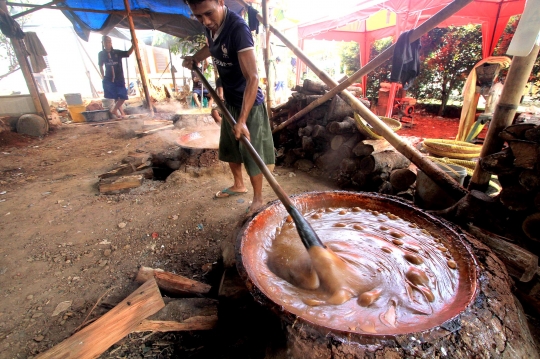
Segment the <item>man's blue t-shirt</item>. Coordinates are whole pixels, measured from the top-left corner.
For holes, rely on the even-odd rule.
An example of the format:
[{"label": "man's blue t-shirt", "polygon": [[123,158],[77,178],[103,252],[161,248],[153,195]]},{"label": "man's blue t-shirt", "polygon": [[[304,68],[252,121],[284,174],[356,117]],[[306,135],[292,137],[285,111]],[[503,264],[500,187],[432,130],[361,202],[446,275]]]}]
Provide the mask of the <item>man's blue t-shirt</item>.
[{"label": "man's blue t-shirt", "polygon": [[124,51],[120,50],[112,49],[110,53],[104,50],[98,53],[98,65],[100,66],[105,65],[105,73],[104,78],[111,81],[118,82],[124,82],[124,77],[122,63],[122,58],[130,57],[128,51]]},{"label": "man's blue t-shirt", "polygon": [[[253,37],[245,20],[238,15],[227,9],[227,13],[225,18],[223,27],[221,32],[215,40],[213,40],[209,29],[205,29],[209,45],[210,52],[213,58],[221,79],[223,87],[224,96],[227,103],[235,107],[241,107],[246,86],[246,80],[242,74],[238,56],[239,51],[250,47],[254,47]],[[254,105],[258,105],[264,102],[264,97],[261,89],[259,87]]]}]

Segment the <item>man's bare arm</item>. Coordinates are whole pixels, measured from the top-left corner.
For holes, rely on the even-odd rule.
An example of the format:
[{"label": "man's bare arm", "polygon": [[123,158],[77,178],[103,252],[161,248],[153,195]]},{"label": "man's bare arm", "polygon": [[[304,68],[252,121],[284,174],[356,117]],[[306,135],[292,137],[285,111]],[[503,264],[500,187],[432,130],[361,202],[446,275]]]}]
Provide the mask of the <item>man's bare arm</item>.
[{"label": "man's bare arm", "polygon": [[258,88],[258,83],[259,79],[257,69],[255,51],[252,49],[238,53],[238,57],[242,73],[246,80],[246,88],[244,94],[242,105],[239,117],[236,119],[238,123],[235,127],[235,135],[238,140],[242,134],[249,138],[249,132],[245,124],[256,99]]}]

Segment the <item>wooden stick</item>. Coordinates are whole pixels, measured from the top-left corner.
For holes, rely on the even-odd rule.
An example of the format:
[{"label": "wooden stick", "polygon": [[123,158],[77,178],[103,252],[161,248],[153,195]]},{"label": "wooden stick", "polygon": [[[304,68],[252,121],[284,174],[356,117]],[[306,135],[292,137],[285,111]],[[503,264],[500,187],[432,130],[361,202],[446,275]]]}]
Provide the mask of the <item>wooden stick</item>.
[{"label": "wooden stick", "polygon": [[137,132],[137,137],[143,137],[149,134],[168,129],[170,129],[174,128],[174,125],[172,123],[171,125],[167,125],[153,129],[138,133]]},{"label": "wooden stick", "polygon": [[198,330],[209,330],[216,327],[218,319],[218,301],[206,298],[185,298],[170,301],[162,310],[145,320],[138,326],[134,330],[134,332],[156,331],[159,332]]},{"label": "wooden stick", "polygon": [[149,316],[157,312],[165,306],[157,285],[156,281],[152,279],[145,283],[134,292],[115,307],[96,321],[52,348],[36,357],[40,359],[56,358],[71,359],[85,359],[96,358],[119,340],[131,332],[145,319]]},{"label": "wooden stick", "polygon": [[137,64],[138,66],[142,84],[148,108],[153,116],[154,112],[153,106],[151,100],[148,88],[148,84],[146,76],[146,71],[142,63],[141,57],[138,44],[134,23],[132,18],[129,0],[124,0],[125,9],[126,9],[129,26],[132,39],[133,45],[135,51]]},{"label": "wooden stick", "polygon": [[524,249],[512,243],[508,242],[505,238],[492,233],[468,223],[467,227],[468,231],[478,239],[491,248],[506,266],[509,274],[522,282],[529,282],[534,276],[538,269],[538,257]]},{"label": "wooden stick", "polygon": [[135,280],[140,283],[148,280],[152,278],[156,280],[159,288],[172,294],[184,295],[185,296],[202,295],[206,294],[211,290],[211,286],[197,281],[192,280],[183,276],[164,271],[160,269],[155,269],[148,267],[141,266]]},{"label": "wooden stick", "polygon": [[[300,59],[325,83],[333,89],[321,98],[328,96],[326,100],[341,92],[341,96],[351,107],[395,148],[410,160],[454,199],[458,200],[467,194],[467,190],[458,183],[431,161],[427,160],[421,153],[408,143],[404,141],[377,116],[373,113],[353,95],[345,89],[357,79],[373,70],[391,57],[395,48],[395,44],[386,50],[346,80],[339,84],[335,81],[325,72],[321,70],[305,55],[303,51],[282,35],[280,31],[270,25],[271,31]],[[455,0],[438,12],[417,28],[413,30],[409,37],[411,42],[417,40],[422,35],[469,4],[473,0]],[[248,5],[242,0],[236,0],[241,4]]]}]

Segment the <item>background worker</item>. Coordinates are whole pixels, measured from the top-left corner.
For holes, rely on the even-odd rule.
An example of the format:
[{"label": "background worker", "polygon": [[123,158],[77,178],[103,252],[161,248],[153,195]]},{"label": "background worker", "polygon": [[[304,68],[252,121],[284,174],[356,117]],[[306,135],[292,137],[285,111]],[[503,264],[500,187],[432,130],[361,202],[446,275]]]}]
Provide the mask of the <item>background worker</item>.
[{"label": "background worker", "polygon": [[[212,107],[212,99],[207,89],[203,86],[201,81],[194,71],[192,69],[191,73],[193,85],[192,86],[192,91],[193,99],[196,105],[199,109],[202,108],[203,102],[203,98],[206,98],[208,103],[208,107]],[[208,66],[206,59],[203,63],[203,68],[199,67],[199,68],[203,74]]]},{"label": "background worker", "polygon": [[274,148],[272,136],[263,94],[258,85],[259,80],[257,70],[253,38],[248,26],[244,19],[228,9],[225,5],[223,0],[184,0],[198,21],[205,26],[205,33],[208,43],[194,55],[184,59],[183,66],[190,69],[197,63],[212,56],[222,82],[225,105],[237,122],[233,128],[227,121],[221,121],[221,129],[219,151],[219,159],[228,162],[234,179],[233,185],[214,194],[217,199],[245,193],[247,192],[242,176],[242,162],[250,178],[254,193],[249,212],[254,212],[263,205],[262,189],[263,175],[247,150],[238,140],[244,135],[250,140],[253,146],[265,164],[271,165],[275,164]]},{"label": "background worker", "polygon": [[[222,117],[218,107],[217,108],[217,104],[213,104],[211,112],[211,115],[216,123],[216,124],[220,125],[222,120]],[[221,78],[218,77],[216,80],[216,92],[221,101],[224,102],[223,89],[222,83],[221,82]]]},{"label": "background worker", "polygon": [[102,44],[103,50],[98,53],[98,63],[100,70],[105,98],[115,100],[115,104],[110,113],[115,117],[121,117],[125,116],[122,106],[124,102],[128,99],[127,90],[125,83],[122,62],[122,58],[128,58],[134,50],[133,45],[126,51],[113,49],[112,44],[112,39],[108,36],[102,36]]}]

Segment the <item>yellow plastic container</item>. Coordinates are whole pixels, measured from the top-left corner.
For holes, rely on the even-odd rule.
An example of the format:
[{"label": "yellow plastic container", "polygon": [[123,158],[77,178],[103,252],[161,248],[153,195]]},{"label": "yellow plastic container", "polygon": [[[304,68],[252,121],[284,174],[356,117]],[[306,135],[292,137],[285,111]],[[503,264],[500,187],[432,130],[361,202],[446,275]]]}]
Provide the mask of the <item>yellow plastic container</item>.
[{"label": "yellow plastic container", "polygon": [[83,103],[83,105],[68,105],[67,107],[73,122],[85,122],[85,118],[82,112],[86,111],[86,107]]}]

